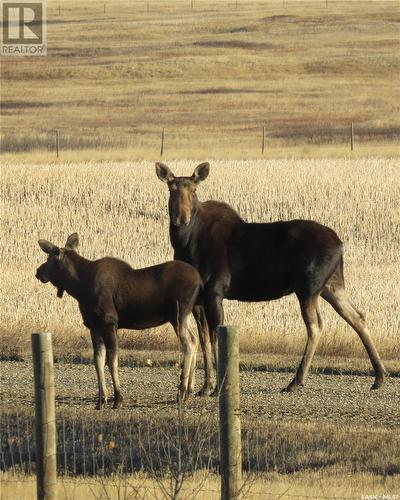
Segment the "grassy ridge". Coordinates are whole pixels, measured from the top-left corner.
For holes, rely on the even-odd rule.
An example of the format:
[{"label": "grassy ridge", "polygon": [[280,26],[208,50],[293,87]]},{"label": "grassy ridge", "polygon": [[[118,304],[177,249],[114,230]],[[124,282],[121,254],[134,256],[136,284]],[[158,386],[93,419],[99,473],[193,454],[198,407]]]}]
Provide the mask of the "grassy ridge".
[{"label": "grassy ridge", "polygon": [[167,155],[192,157],[210,149],[216,157],[240,157],[260,155],[261,127],[267,126],[268,149],[273,151],[306,144],[314,151],[322,144],[339,144],[343,152],[348,149],[350,122],[356,122],[356,143],[371,143],[374,150],[389,150],[394,154],[400,127],[396,104],[400,96],[396,83],[400,65],[398,54],[398,23],[400,16],[397,2],[388,0],[376,2],[338,2],[304,1],[259,0],[239,1],[237,10],[233,2],[196,0],[194,10],[186,0],[151,1],[149,13],[144,2],[108,1],[106,13],[102,13],[103,3],[72,0],[58,14],[58,6],[49,4],[48,57],[35,58],[35,64],[28,58],[2,58],[2,151],[16,152],[54,149],[54,129],[61,130],[61,149],[127,149],[124,157],[145,158],[158,152],[161,128],[167,128]]}]

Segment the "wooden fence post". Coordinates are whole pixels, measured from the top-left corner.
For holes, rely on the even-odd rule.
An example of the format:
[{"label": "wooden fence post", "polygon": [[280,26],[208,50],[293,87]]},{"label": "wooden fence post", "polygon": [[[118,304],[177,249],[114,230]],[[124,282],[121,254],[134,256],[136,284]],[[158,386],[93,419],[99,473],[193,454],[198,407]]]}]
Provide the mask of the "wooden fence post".
[{"label": "wooden fence post", "polygon": [[162,131],[161,143],[160,156],[161,157],[163,156],[164,148],[165,132],[165,128],[163,128]]},{"label": "wooden fence post", "polygon": [[351,123],[351,151],[353,151],[354,147],[354,125],[352,121]]},{"label": "wooden fence post", "polygon": [[51,333],[33,333],[31,337],[32,339],[32,349],[34,370],[35,388],[35,416],[36,438],[37,500],[55,500],[57,495],[56,438],[55,401],[55,392],[53,362],[52,340]]},{"label": "wooden fence post", "polygon": [[264,153],[265,148],[266,132],[265,126],[263,127],[262,144],[262,153]]},{"label": "wooden fence post", "polygon": [[59,157],[59,132],[60,131],[56,130],[56,153],[58,159]]},{"label": "wooden fence post", "polygon": [[229,326],[217,326],[218,348],[218,376],[219,410],[220,454],[221,496],[221,500],[238,499],[242,484],[241,432],[239,373],[239,341],[237,328]]}]

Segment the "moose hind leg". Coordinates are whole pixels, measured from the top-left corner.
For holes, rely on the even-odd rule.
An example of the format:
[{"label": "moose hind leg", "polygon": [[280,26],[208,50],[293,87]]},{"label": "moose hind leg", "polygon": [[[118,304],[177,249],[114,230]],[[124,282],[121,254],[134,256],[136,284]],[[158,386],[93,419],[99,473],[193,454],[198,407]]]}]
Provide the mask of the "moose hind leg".
[{"label": "moose hind leg", "polygon": [[100,409],[104,406],[107,401],[107,389],[106,387],[104,370],[106,359],[106,349],[102,338],[98,332],[91,330],[91,336],[94,352],[94,362],[96,370],[98,382],[98,401],[95,409]]},{"label": "moose hind leg", "polygon": [[337,288],[331,287],[328,282],[321,294],[321,295],[335,310],[358,334],[367,352],[375,372],[375,381],[371,388],[372,389],[377,389],[383,384],[386,371],[370,335],[363,315],[358,311],[354,307],[349,299],[345,289],[343,287]]},{"label": "moose hind leg", "polygon": [[306,379],[320,338],[322,322],[318,309],[318,305],[319,293],[304,300],[299,298],[303,320],[304,320],[307,330],[307,341],[303,357],[294,378],[291,382],[282,392],[294,392],[298,387],[303,386]]}]

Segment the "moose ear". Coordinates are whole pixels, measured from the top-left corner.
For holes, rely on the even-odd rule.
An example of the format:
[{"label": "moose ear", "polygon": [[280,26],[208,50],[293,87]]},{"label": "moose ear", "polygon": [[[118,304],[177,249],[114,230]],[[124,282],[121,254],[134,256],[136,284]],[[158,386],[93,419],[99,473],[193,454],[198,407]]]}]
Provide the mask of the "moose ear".
[{"label": "moose ear", "polygon": [[175,176],[168,166],[162,163],[158,162],[157,161],[155,165],[156,167],[156,173],[159,179],[164,182],[168,183],[173,181],[175,178]]},{"label": "moose ear", "polygon": [[76,249],[78,246],[79,242],[79,238],[77,233],[72,233],[67,239],[67,241],[65,247],[66,248],[70,250],[76,250]]},{"label": "moose ear", "polygon": [[197,166],[192,176],[192,178],[193,182],[198,183],[205,180],[209,174],[209,172],[210,166],[208,162],[204,162]]},{"label": "moose ear", "polygon": [[38,242],[40,247],[45,253],[57,256],[60,254],[60,250],[58,247],[46,240],[40,239]]}]

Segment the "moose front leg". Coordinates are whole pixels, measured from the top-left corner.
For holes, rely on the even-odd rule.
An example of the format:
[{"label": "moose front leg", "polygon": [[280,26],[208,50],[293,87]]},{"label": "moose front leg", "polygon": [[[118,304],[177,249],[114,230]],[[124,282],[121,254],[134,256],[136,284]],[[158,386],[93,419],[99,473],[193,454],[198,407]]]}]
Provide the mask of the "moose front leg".
[{"label": "moose front leg", "polygon": [[106,348],[104,344],[103,340],[100,334],[94,330],[90,330],[94,353],[94,362],[97,375],[98,383],[98,401],[95,409],[100,409],[104,407],[104,406],[107,401],[107,389],[106,387],[104,370],[106,359]]},{"label": "moose front leg", "polygon": [[216,384],[216,380],[215,369],[213,359],[213,347],[210,338],[210,333],[206,318],[205,312],[203,306],[195,306],[193,310],[193,315],[197,324],[200,342],[204,360],[205,378],[203,388],[196,394],[199,396],[209,396],[213,391]]},{"label": "moose front leg", "polygon": [[[218,325],[223,325],[224,321],[223,296],[216,293],[214,291],[207,293],[205,303],[205,310],[210,334],[211,338],[211,343],[214,354],[215,364],[216,368],[218,365],[218,359],[216,339],[217,339],[216,329]],[[219,389],[215,386],[212,395],[217,395]]]}]

